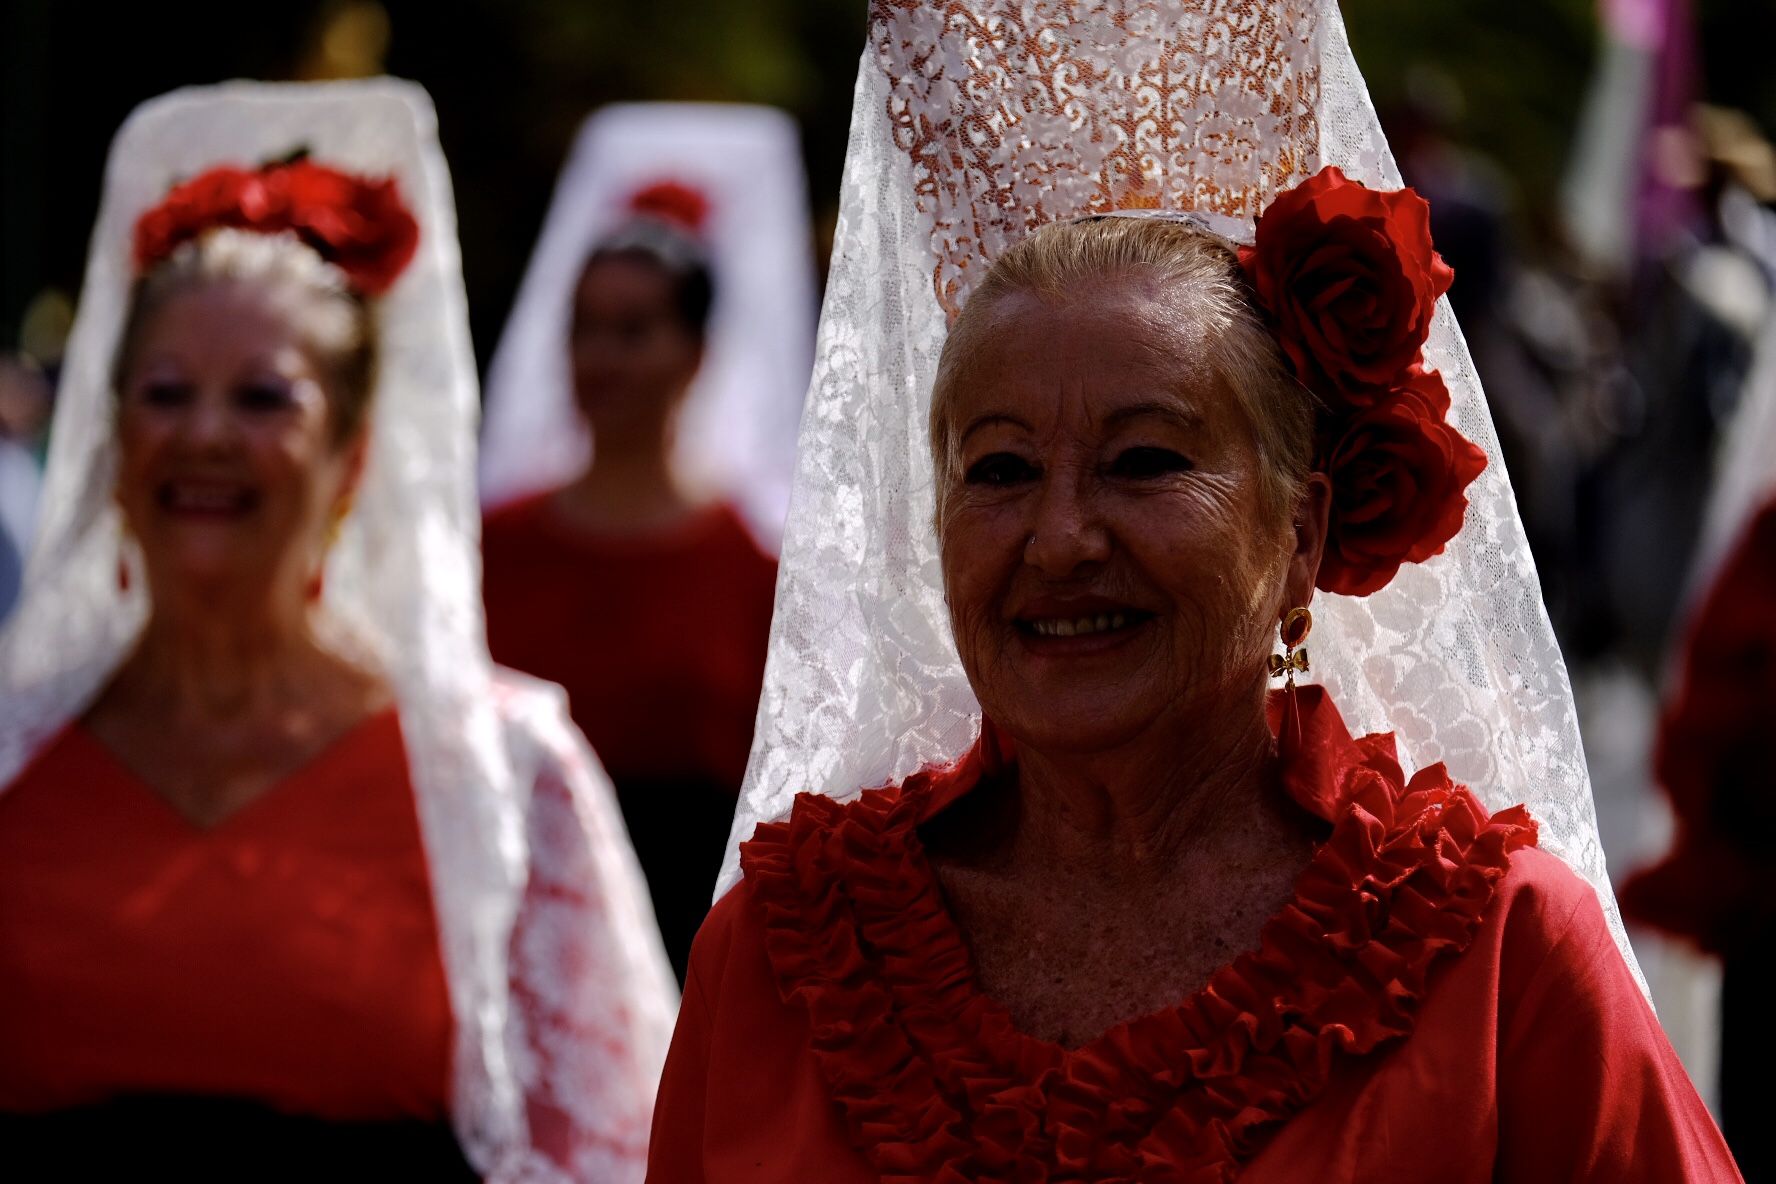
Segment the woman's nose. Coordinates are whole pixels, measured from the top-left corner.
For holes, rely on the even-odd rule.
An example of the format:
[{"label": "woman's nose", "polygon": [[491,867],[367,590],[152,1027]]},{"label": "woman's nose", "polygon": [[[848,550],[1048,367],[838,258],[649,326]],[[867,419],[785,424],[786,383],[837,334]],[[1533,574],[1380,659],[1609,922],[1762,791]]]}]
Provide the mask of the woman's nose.
[{"label": "woman's nose", "polygon": [[225,399],[200,397],[192,402],[182,422],[182,433],[188,445],[201,448],[223,447],[231,441],[236,426],[232,410]]},{"label": "woman's nose", "polygon": [[1111,551],[1110,537],[1085,474],[1063,471],[1054,473],[1044,481],[1026,542],[1024,558],[1026,563],[1051,576],[1064,577],[1076,574],[1081,568],[1106,561]]}]

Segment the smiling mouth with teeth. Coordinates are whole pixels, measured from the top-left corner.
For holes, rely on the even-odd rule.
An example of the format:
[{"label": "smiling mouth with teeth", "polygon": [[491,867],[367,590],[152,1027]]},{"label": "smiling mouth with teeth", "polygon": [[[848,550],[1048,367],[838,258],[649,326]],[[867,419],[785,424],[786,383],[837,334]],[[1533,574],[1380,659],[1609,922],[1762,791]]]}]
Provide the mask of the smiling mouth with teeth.
[{"label": "smiling mouth with teeth", "polygon": [[256,501],[256,494],[251,489],[221,485],[186,485],[170,483],[158,489],[156,501],[164,509],[175,513],[207,516],[238,514],[252,509]]},{"label": "smiling mouth with teeth", "polygon": [[1044,637],[1070,637],[1111,632],[1139,624],[1152,615],[1128,610],[1069,619],[1047,619],[1018,622],[1019,628],[1028,633]]}]

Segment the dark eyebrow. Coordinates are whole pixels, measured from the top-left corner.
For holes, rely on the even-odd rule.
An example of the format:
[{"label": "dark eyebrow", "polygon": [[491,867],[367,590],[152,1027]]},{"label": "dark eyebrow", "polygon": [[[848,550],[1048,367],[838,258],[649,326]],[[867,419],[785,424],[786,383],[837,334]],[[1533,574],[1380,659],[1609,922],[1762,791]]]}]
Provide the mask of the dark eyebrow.
[{"label": "dark eyebrow", "polygon": [[1182,428],[1193,429],[1202,426],[1202,416],[1195,409],[1181,403],[1152,401],[1121,407],[1105,416],[1103,425],[1108,428],[1119,426],[1131,420],[1153,416],[1167,420]]},{"label": "dark eyebrow", "polygon": [[958,446],[965,442],[976,430],[996,424],[1006,424],[1029,432],[1033,430],[1028,423],[1011,414],[1002,412],[991,412],[978,417],[970,422],[958,438]]}]

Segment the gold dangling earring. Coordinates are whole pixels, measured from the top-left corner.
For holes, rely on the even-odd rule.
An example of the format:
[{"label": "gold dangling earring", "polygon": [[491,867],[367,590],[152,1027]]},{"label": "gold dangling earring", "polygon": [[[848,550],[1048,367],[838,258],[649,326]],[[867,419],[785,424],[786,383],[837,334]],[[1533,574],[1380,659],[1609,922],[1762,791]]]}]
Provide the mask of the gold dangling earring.
[{"label": "gold dangling earring", "polygon": [[133,537],[127,519],[123,518],[120,511],[119,522],[116,579],[118,592],[127,595],[131,590],[133,581],[130,560],[130,554]]},{"label": "gold dangling earring", "polygon": [[324,594],[325,567],[327,556],[336,544],[340,535],[343,524],[351,509],[351,501],[347,497],[336,507],[330,518],[323,546],[323,553],[319,564],[310,579],[306,592],[306,598],[311,605],[319,603]]},{"label": "gold dangling earring", "polygon": [[331,516],[329,523],[324,546],[328,552],[337,544],[344,522],[352,509],[352,501],[348,496],[338,504]]},{"label": "gold dangling earring", "polygon": [[1304,644],[1312,628],[1312,615],[1306,607],[1291,608],[1283,619],[1278,633],[1285,650],[1284,654],[1272,654],[1269,659],[1269,671],[1272,678],[1285,677],[1287,689],[1293,690],[1296,672],[1307,674],[1310,670],[1308,654]]}]

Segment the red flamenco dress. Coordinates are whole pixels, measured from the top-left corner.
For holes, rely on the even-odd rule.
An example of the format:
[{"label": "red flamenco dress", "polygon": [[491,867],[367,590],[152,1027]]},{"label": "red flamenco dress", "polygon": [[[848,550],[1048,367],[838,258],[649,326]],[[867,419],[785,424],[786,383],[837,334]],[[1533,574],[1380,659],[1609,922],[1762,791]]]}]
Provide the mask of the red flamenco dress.
[{"label": "red flamenco dress", "polygon": [[1173,1184],[1464,1184],[1738,1180],[1725,1148],[1613,943],[1595,893],[1557,859],[1535,849],[1535,826],[1520,808],[1491,817],[1437,765],[1405,780],[1387,735],[1352,739],[1318,688],[1300,690],[1303,743],[1281,772],[1289,795],[1326,824],[1326,837],[1254,949],[1177,1006],[1121,1024],[1073,1051],[1026,1035],[975,984],[968,950],[921,848],[918,827],[986,779],[1003,776],[1010,754],[991,740],[962,759],[843,804],[803,794],[786,822],[762,825],[741,852],[746,879],[716,906],[697,941],[681,1014],[656,1108],[649,1177],[656,1184],[1133,1181]]},{"label": "red flamenco dress", "polygon": [[0,1174],[16,1180],[293,1180],[473,1179],[448,1124],[453,1026],[424,852],[397,715],[392,708],[366,720],[315,759],[215,826],[196,826],[121,764],[79,723],[71,724],[0,796]]},{"label": "red flamenco dress", "polygon": [[483,525],[484,587],[490,653],[496,662],[562,685],[568,694],[570,711],[613,780],[627,827],[647,880],[666,948],[682,983],[692,940],[709,908],[710,889],[719,870],[747,760],[762,682],[775,587],[776,563],[761,551],[735,510],[725,504],[705,508],[669,529],[631,535],[592,535],[562,520],[551,492],[491,512]]},{"label": "red flamenco dress", "polygon": [[1770,692],[1776,677],[1776,501],[1762,508],[1721,570],[1688,631],[1678,685],[1660,723],[1654,760],[1657,778],[1669,795],[1677,822],[1675,845],[1665,861],[1630,880],[1622,896],[1628,915],[1688,939],[1723,958],[1721,1080],[1722,1126],[1750,1181],[1776,1180],[1776,1136],[1768,1117],[1768,1076],[1776,1048],[1767,1003],[1776,968],[1776,775],[1771,772],[1771,736],[1776,733],[1776,711]]}]

